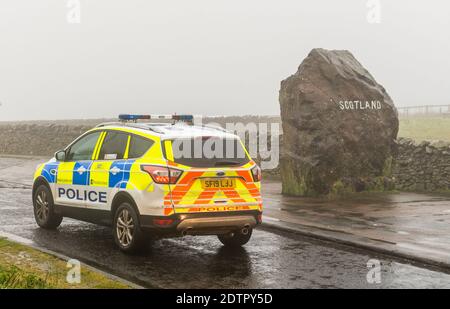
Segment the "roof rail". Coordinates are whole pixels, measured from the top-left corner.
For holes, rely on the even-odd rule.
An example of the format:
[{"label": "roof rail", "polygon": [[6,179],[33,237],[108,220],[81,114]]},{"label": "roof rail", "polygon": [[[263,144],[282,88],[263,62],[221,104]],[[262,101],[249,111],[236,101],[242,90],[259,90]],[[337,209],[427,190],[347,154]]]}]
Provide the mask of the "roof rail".
[{"label": "roof rail", "polygon": [[201,124],[201,127],[206,128],[213,129],[227,133],[229,133],[231,132],[227,130],[220,126],[211,125],[207,125],[203,124],[202,126]]},{"label": "roof rail", "polygon": [[141,129],[145,129],[161,134],[165,133],[164,132],[155,128],[154,127],[154,126],[163,125],[169,125],[166,123],[145,123],[125,122],[104,122],[106,123],[101,123],[96,126],[96,128],[99,128],[112,125],[119,126],[131,127]]},{"label": "roof rail", "polygon": [[[131,127],[140,129],[149,130],[155,132],[159,134],[165,134],[167,131],[161,128],[166,127],[171,127],[177,123],[164,123],[158,122],[160,123],[142,122],[136,122],[137,118],[131,118],[133,119],[128,121],[110,122],[106,122],[98,124],[95,128],[99,128],[109,126],[114,126]],[[232,133],[231,131],[227,130],[220,126],[214,125],[200,124],[202,125],[194,125],[196,127],[214,130],[220,131],[226,133]],[[169,119],[169,118],[156,118],[158,119]],[[188,121],[189,126],[193,124]],[[181,120],[179,121],[185,123],[186,121]],[[131,115],[132,117],[137,116],[135,115]],[[171,119],[175,118],[170,118]]]},{"label": "roof rail", "polygon": [[101,123],[95,126],[96,128],[101,127],[107,126],[110,125],[123,125],[123,123],[119,122],[103,122],[105,123]]}]

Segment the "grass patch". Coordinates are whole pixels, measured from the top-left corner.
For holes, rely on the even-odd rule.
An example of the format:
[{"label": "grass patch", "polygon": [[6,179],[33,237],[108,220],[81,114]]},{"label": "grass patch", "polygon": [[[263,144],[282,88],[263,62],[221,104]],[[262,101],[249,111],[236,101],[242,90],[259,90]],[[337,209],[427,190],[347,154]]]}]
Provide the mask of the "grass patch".
[{"label": "grass patch", "polygon": [[46,278],[42,278],[32,273],[25,272],[19,268],[14,265],[6,266],[0,265],[0,288],[4,289],[7,288],[14,288],[12,289],[23,288],[28,289],[33,288],[37,288],[41,289],[46,288],[50,288],[54,287],[47,281],[47,276]]},{"label": "grass patch", "polygon": [[441,140],[450,142],[450,117],[440,116],[411,116],[409,117],[404,117],[400,118],[399,131],[398,137],[405,137],[414,139],[415,141],[434,140]]},{"label": "grass patch", "polygon": [[68,270],[66,261],[35,249],[0,238],[0,288],[27,289],[78,288],[105,288],[109,289],[120,288],[131,288],[124,283],[114,280],[81,264],[81,283],[77,284],[71,284],[67,282],[66,278]]}]

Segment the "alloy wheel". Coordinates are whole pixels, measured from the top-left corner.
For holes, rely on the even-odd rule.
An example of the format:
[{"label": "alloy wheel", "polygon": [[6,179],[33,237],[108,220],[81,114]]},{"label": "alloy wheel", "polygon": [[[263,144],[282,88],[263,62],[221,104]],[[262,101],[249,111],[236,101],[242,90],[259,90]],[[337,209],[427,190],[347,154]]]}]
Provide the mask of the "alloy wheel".
[{"label": "alloy wheel", "polygon": [[45,191],[41,191],[37,194],[36,199],[36,215],[38,219],[40,222],[44,222],[47,220],[49,213],[49,203],[47,194]]},{"label": "alloy wheel", "polygon": [[134,229],[134,224],[133,219],[130,213],[127,209],[123,209],[119,214],[118,218],[117,219],[116,228],[117,238],[122,247],[128,247],[131,243],[133,239]]}]

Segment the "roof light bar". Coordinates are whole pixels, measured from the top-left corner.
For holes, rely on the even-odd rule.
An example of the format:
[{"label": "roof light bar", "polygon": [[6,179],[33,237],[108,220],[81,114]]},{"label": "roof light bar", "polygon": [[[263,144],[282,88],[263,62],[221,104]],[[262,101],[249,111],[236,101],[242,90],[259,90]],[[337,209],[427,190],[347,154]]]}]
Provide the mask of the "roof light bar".
[{"label": "roof light bar", "polygon": [[151,119],[150,116],[151,115],[140,115],[124,114],[120,114],[118,118],[122,121],[133,121],[145,119]]},{"label": "roof light bar", "polygon": [[163,119],[188,122],[193,122],[193,115],[144,115],[124,114],[120,114],[119,116],[119,120],[122,121],[132,121],[136,122],[138,120],[162,119]]},{"label": "roof light bar", "polygon": [[190,122],[192,122],[194,117],[192,116],[194,115],[173,115],[172,118],[174,120]]}]

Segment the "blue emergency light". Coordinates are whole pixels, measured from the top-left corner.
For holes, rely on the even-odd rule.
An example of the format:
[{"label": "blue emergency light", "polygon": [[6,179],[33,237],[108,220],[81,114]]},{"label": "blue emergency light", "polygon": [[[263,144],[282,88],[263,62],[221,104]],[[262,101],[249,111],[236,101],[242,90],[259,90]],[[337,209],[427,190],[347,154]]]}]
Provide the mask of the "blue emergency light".
[{"label": "blue emergency light", "polygon": [[193,115],[145,115],[125,114],[120,114],[119,116],[119,120],[122,121],[132,121],[136,122],[138,120],[163,119],[187,122],[193,122]]},{"label": "blue emergency light", "polygon": [[140,115],[124,114],[120,114],[119,116],[119,120],[126,121],[133,121],[146,119],[150,119],[150,116],[148,115]]}]

